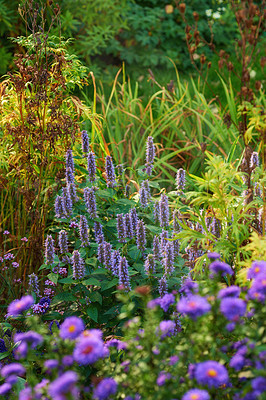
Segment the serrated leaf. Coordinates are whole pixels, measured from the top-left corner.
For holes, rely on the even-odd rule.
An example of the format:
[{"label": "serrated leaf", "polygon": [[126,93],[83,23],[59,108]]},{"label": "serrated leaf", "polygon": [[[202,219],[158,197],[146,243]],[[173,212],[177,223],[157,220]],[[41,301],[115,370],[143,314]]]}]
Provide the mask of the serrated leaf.
[{"label": "serrated leaf", "polygon": [[102,291],[106,290],[118,285],[118,280],[117,278],[115,279],[111,280],[113,281],[102,282],[101,285]]},{"label": "serrated leaf", "polygon": [[75,301],[76,301],[77,297],[72,294],[68,292],[62,292],[55,296],[52,301],[52,305],[56,304],[62,301],[66,302]]},{"label": "serrated leaf", "polygon": [[88,297],[92,302],[97,302],[102,305],[102,298],[101,294],[97,291],[94,291],[92,292],[88,295]]},{"label": "serrated leaf", "polygon": [[90,305],[86,310],[87,314],[93,321],[98,322],[98,310],[95,305]]}]

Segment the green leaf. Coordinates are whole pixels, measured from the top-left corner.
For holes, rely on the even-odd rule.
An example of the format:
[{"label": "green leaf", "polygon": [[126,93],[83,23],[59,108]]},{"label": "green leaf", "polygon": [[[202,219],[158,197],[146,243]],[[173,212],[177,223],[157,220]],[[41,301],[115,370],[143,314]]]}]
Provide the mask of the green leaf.
[{"label": "green leaf", "polygon": [[58,274],[56,274],[52,272],[51,273],[47,275],[47,278],[53,282],[53,283],[57,284],[58,280]]},{"label": "green leaf", "polygon": [[89,299],[93,302],[97,302],[101,304],[102,306],[102,298],[101,294],[97,291],[94,291],[92,292],[88,295]]},{"label": "green leaf", "polygon": [[95,278],[92,277],[92,278],[87,279],[83,281],[82,282],[83,285],[87,286],[91,285],[95,286],[99,286],[100,288],[101,284],[100,281]]},{"label": "green leaf", "polygon": [[68,278],[63,278],[58,281],[59,283],[66,284],[73,284],[77,282],[72,278],[70,277],[66,277]]},{"label": "green leaf", "polygon": [[116,279],[111,280],[113,281],[102,282],[101,285],[102,291],[109,289],[115,286],[117,286],[118,282],[118,281],[117,277]]},{"label": "green leaf", "polygon": [[66,302],[75,301],[77,300],[76,296],[68,292],[62,292],[55,296],[52,301],[52,305],[54,305],[62,301]]},{"label": "green leaf", "polygon": [[98,322],[98,310],[95,305],[90,305],[86,310],[87,314],[90,318],[96,322]]},{"label": "green leaf", "polygon": [[154,226],[155,225],[146,225],[146,228],[151,232],[155,234],[160,234],[162,230],[162,228]]},{"label": "green leaf", "polygon": [[1,353],[0,356],[0,360],[1,360],[9,356],[11,354],[8,352],[3,352],[5,353]]}]

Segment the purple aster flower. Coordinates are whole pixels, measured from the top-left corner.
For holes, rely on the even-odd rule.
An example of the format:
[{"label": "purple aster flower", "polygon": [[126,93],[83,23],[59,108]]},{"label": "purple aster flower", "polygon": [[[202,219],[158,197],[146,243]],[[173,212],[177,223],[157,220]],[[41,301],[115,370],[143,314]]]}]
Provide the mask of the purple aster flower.
[{"label": "purple aster flower", "polygon": [[127,238],[132,239],[134,236],[134,234],[132,220],[131,216],[128,212],[124,217],[125,233]]},{"label": "purple aster flower", "polygon": [[172,355],[169,359],[169,364],[170,366],[174,365],[179,361],[179,357],[175,355],[173,357]]},{"label": "purple aster flower", "polygon": [[161,197],[159,204],[160,212],[160,226],[163,228],[165,228],[169,226],[169,212],[168,197],[164,194],[162,194]]},{"label": "purple aster flower", "polygon": [[117,392],[117,388],[118,386],[115,380],[111,378],[104,378],[97,386],[94,390],[93,394],[93,398],[99,400],[104,400],[108,398],[109,396],[113,395]]},{"label": "purple aster flower", "polygon": [[146,229],[143,220],[138,220],[137,225],[136,236],[137,236],[136,240],[137,244],[137,248],[144,254],[146,246]]},{"label": "purple aster flower", "polygon": [[251,289],[252,289],[262,294],[262,295],[266,295],[266,272],[262,272],[257,275],[256,276],[253,282]]},{"label": "purple aster flower", "polygon": [[168,242],[165,247],[164,252],[164,256],[163,260],[164,270],[165,275],[170,275],[173,273],[174,269],[174,257],[173,246],[171,242]]},{"label": "purple aster flower", "polygon": [[215,252],[211,252],[207,254],[207,257],[211,260],[216,260],[221,258],[221,255],[219,253]]},{"label": "purple aster flower", "polygon": [[171,374],[164,371],[160,371],[160,372],[156,381],[157,385],[159,386],[163,386],[167,380],[171,379]]},{"label": "purple aster flower", "polygon": [[248,270],[247,277],[248,279],[252,279],[256,277],[259,274],[263,272],[266,273],[266,261],[254,261],[252,264],[251,268]]},{"label": "purple aster flower", "polygon": [[32,392],[32,388],[27,387],[23,389],[22,389],[19,394],[19,400],[32,400],[33,396]]},{"label": "purple aster flower", "polygon": [[177,170],[176,179],[176,185],[178,194],[181,195],[184,193],[185,186],[186,180],[186,174],[184,169],[181,168]]},{"label": "purple aster flower", "polygon": [[88,153],[90,149],[89,144],[89,138],[88,134],[86,130],[84,130],[81,132],[82,144],[82,149],[83,153]]},{"label": "purple aster flower", "polygon": [[53,239],[51,235],[48,235],[46,239],[45,246],[45,255],[47,264],[53,264],[55,255],[54,250],[54,243]]},{"label": "purple aster flower", "polygon": [[20,375],[24,374],[26,370],[25,370],[24,366],[23,366],[19,363],[10,363],[12,364],[5,365],[1,370],[1,376],[5,378],[9,377],[11,375]]},{"label": "purple aster flower", "polygon": [[235,321],[239,320],[240,317],[245,315],[246,309],[246,303],[241,299],[236,298],[232,297],[224,297],[226,298],[222,298],[220,305],[220,310],[225,317],[229,320],[231,321]]},{"label": "purple aster flower", "polygon": [[96,169],[95,156],[93,152],[89,152],[87,160],[88,164],[87,163],[88,174],[90,182],[94,182],[96,178]]},{"label": "purple aster flower", "polygon": [[208,392],[204,390],[198,389],[192,389],[185,393],[181,400],[209,400],[210,398],[210,396]]},{"label": "purple aster flower", "polygon": [[137,228],[138,218],[136,208],[134,208],[130,210],[130,214],[133,228],[133,230],[135,233]]},{"label": "purple aster flower", "polygon": [[159,299],[159,304],[162,309],[166,312],[167,312],[170,306],[170,305],[174,304],[175,300],[175,298],[173,294],[168,294],[168,293]]},{"label": "purple aster flower", "polygon": [[48,392],[52,399],[56,399],[57,400],[61,399],[66,398],[67,395],[72,395],[77,394],[77,391],[75,385],[76,384],[78,380],[78,376],[76,372],[70,371],[68,371],[64,373],[58,378],[50,383],[49,387]]},{"label": "purple aster flower", "polygon": [[10,303],[8,307],[8,315],[11,316],[17,316],[19,315],[30,308],[34,303],[34,300],[32,296],[28,295],[23,297],[19,300],[17,299]]},{"label": "purple aster flower", "polygon": [[91,218],[97,218],[97,210],[96,201],[95,192],[93,188],[85,188],[84,191],[84,200],[89,214]]},{"label": "purple aster flower", "polygon": [[231,286],[220,290],[217,297],[219,298],[232,297],[239,297],[241,291],[239,287],[234,285]]},{"label": "purple aster flower", "polygon": [[119,250],[115,250],[112,254],[112,271],[115,276],[119,276],[119,268],[121,257]]},{"label": "purple aster flower", "polygon": [[234,322],[230,322],[232,323],[228,323],[225,327],[229,332],[231,332],[235,329],[236,325]]},{"label": "purple aster flower", "polygon": [[157,224],[160,220],[160,205],[159,201],[156,201],[154,204],[153,214],[154,218],[154,223]]},{"label": "purple aster flower", "polygon": [[74,249],[72,258],[73,266],[73,278],[76,279],[80,279],[84,278],[85,272],[84,261],[80,255],[79,251]]},{"label": "purple aster flower", "polygon": [[62,196],[63,208],[65,212],[65,216],[70,216],[72,213],[72,208],[73,204],[72,199],[70,195],[69,188],[69,186],[62,188]]},{"label": "purple aster flower", "polygon": [[245,359],[243,356],[243,355],[236,353],[231,359],[229,363],[229,366],[237,371],[240,371],[245,365],[246,360]]},{"label": "purple aster flower", "polygon": [[155,260],[160,261],[161,255],[161,251],[160,240],[159,236],[155,235],[157,236],[154,236],[153,243],[153,254],[155,258]]},{"label": "purple aster flower", "polygon": [[226,385],[230,382],[229,381],[228,373],[225,367],[221,364],[215,361],[204,361],[206,362],[199,363],[196,365],[195,372],[195,378],[200,385],[206,385],[209,387],[215,387],[217,388],[222,385]]},{"label": "purple aster flower", "polygon": [[39,296],[40,294],[39,288],[38,277],[36,274],[33,273],[29,275],[29,279],[28,292],[31,293],[33,293],[32,292],[36,294],[36,296]]},{"label": "purple aster flower", "polygon": [[74,361],[74,359],[72,355],[67,355],[63,357],[62,360],[62,365],[65,367],[69,367],[73,365]]},{"label": "purple aster flower", "polygon": [[261,376],[255,378],[251,381],[251,385],[253,389],[256,393],[257,397],[258,396],[266,392],[266,378]]},{"label": "purple aster flower", "polygon": [[163,321],[159,324],[159,328],[161,335],[161,339],[163,339],[168,336],[168,337],[173,336],[176,332],[176,327],[174,322],[170,320],[165,320],[167,321]]},{"label": "purple aster flower", "polygon": [[117,229],[118,239],[119,243],[126,243],[126,231],[125,222],[123,214],[117,214]]},{"label": "purple aster flower", "polygon": [[224,262],[217,260],[213,262],[212,262],[209,267],[211,271],[215,274],[221,274],[221,276],[225,276],[227,274],[231,275],[233,274],[233,270],[232,269],[229,265]]},{"label": "purple aster flower", "polygon": [[59,334],[61,338],[65,339],[69,339],[73,340],[77,338],[85,328],[84,322],[79,318],[75,316],[73,316],[65,319],[65,320],[61,325]]},{"label": "purple aster flower", "polygon": [[106,156],[105,169],[107,184],[107,186],[113,188],[116,184],[116,179],[115,172],[111,156],[108,155]]},{"label": "purple aster flower", "polygon": [[74,358],[76,362],[81,365],[86,365],[95,363],[96,361],[104,356],[104,345],[103,341],[95,336],[91,336],[93,337],[86,337],[77,342],[73,353]]},{"label": "purple aster flower", "polygon": [[122,285],[124,289],[124,290],[129,291],[131,290],[131,288],[128,271],[128,263],[125,257],[121,257],[119,267],[119,285]]},{"label": "purple aster flower", "polygon": [[0,385],[0,395],[3,396],[9,393],[12,388],[11,384],[9,383],[2,383],[4,384]]},{"label": "purple aster flower", "polygon": [[16,333],[14,336],[14,341],[15,343],[20,342],[24,342],[31,345],[31,348],[35,348],[40,344],[43,342],[43,336],[34,331],[27,331],[29,332],[21,333]]},{"label": "purple aster flower", "polygon": [[163,276],[159,281],[159,286],[158,290],[159,290],[160,297],[163,297],[166,293],[167,295],[168,286],[167,281],[165,276]]},{"label": "purple aster flower", "polygon": [[191,295],[189,294],[197,293],[198,291],[198,286],[197,282],[193,281],[190,277],[185,277],[185,278],[183,281],[179,291],[181,292],[179,293],[183,293],[187,296]]},{"label": "purple aster flower", "polygon": [[103,235],[103,228],[100,222],[96,221],[94,224],[94,229],[95,239],[97,243],[99,243],[103,241],[101,240]]},{"label": "purple aster flower", "polygon": [[48,359],[50,360],[45,360],[44,363],[44,367],[49,370],[51,370],[57,368],[59,364],[58,360],[54,359]]},{"label": "purple aster flower", "polygon": [[155,273],[155,258],[153,254],[148,254],[145,261],[144,266],[145,271],[147,275],[150,275]]},{"label": "purple aster flower", "polygon": [[82,244],[81,242],[81,247],[84,247],[89,245],[88,229],[88,225],[86,217],[84,215],[80,215],[79,231],[80,237]]},{"label": "purple aster flower", "polygon": [[198,295],[192,295],[188,297],[182,297],[179,301],[177,305],[177,311],[181,313],[182,314],[186,314],[194,320],[201,316],[210,311],[211,307],[207,300],[205,298]]},{"label": "purple aster flower", "polygon": [[112,270],[113,261],[112,258],[112,245],[108,242],[104,242],[104,264],[107,269]]}]

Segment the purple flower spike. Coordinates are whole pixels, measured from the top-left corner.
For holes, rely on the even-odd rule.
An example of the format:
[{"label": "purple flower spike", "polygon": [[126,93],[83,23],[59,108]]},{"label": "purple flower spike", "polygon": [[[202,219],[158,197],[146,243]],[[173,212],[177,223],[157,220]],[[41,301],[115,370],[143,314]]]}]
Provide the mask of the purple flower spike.
[{"label": "purple flower spike", "polygon": [[102,239],[103,233],[103,228],[100,222],[96,221],[94,224],[94,228],[95,240],[98,244],[99,243],[103,241]]},{"label": "purple flower spike", "polygon": [[215,217],[213,217],[210,228],[211,229],[211,233],[218,238],[221,236],[221,230],[222,228],[220,220],[219,220]]},{"label": "purple flower spike", "polygon": [[180,240],[176,239],[175,238],[176,234],[178,233],[173,231],[172,234],[172,239],[174,239],[174,240],[171,241],[171,242],[173,246],[174,258],[177,258],[179,255],[179,250],[180,246],[179,241]]},{"label": "purple flower spike", "polygon": [[225,367],[219,363],[215,361],[208,361],[200,363],[199,362],[196,366],[195,371],[195,378],[200,385],[206,385],[209,387],[214,387],[218,388],[222,385],[226,385],[230,382],[229,381],[228,373]]},{"label": "purple flower spike", "polygon": [[213,262],[212,262],[209,267],[211,271],[215,274],[221,274],[221,276],[225,276],[226,274],[233,275],[233,271],[231,267],[227,264],[224,262],[217,260]]},{"label": "purple flower spike", "polygon": [[208,392],[204,390],[198,389],[191,389],[180,399],[183,400],[210,400],[210,396]]},{"label": "purple flower spike", "polygon": [[84,278],[85,272],[84,261],[80,255],[79,251],[78,250],[74,250],[72,259],[73,265],[73,278],[76,279],[80,279]]},{"label": "purple flower spike", "polygon": [[117,392],[117,388],[118,386],[115,380],[111,378],[104,378],[97,386],[94,391],[93,394],[93,399],[100,400],[104,400],[110,398],[108,397],[113,395]]},{"label": "purple flower spike", "polygon": [[253,152],[250,158],[250,168],[253,169],[254,169],[259,166],[259,157],[257,152]]},{"label": "purple flower spike", "polygon": [[165,228],[169,226],[169,212],[168,197],[164,194],[162,194],[161,197],[159,204],[160,210],[160,226],[163,228]]},{"label": "purple flower spike", "polygon": [[155,256],[152,254],[148,254],[145,261],[144,268],[147,275],[150,275],[155,273]]},{"label": "purple flower spike", "polygon": [[95,156],[93,152],[89,152],[87,160],[88,164],[87,163],[88,174],[90,182],[94,182],[96,178],[96,169]]},{"label": "purple flower spike", "polygon": [[123,286],[124,290],[126,291],[130,291],[131,289],[131,288],[128,271],[128,263],[125,257],[121,257],[119,267],[119,285]]},{"label": "purple flower spike", "polygon": [[30,293],[34,292],[38,297],[40,294],[39,288],[38,277],[36,274],[32,273],[33,274],[29,275],[29,279],[28,292]]},{"label": "purple flower spike", "polygon": [[107,186],[113,188],[116,184],[116,179],[115,172],[111,156],[107,155],[106,157],[105,168],[107,184]]},{"label": "purple flower spike", "polygon": [[73,205],[71,197],[69,191],[69,186],[62,188],[62,197],[63,207],[65,211],[65,216],[70,216],[72,213],[72,207]]},{"label": "purple flower spike", "polygon": [[86,217],[83,215],[80,216],[79,231],[80,237],[82,244],[81,242],[81,247],[84,247],[89,245],[88,229],[88,225]]},{"label": "purple flower spike", "polygon": [[148,194],[146,188],[144,184],[144,182],[142,182],[139,192],[139,196],[141,207],[145,208],[148,207]]},{"label": "purple flower spike", "polygon": [[178,233],[179,231],[180,233],[181,229],[179,222],[180,222],[179,219],[179,215],[178,210],[174,210],[173,213],[173,230]]},{"label": "purple flower spike", "polygon": [[51,235],[48,235],[46,239],[45,246],[45,255],[47,264],[53,264],[55,255],[54,250],[54,243],[53,239]]},{"label": "purple flower spike", "polygon": [[68,243],[67,232],[65,230],[61,230],[59,233],[59,239],[58,239],[60,251],[61,254],[64,254],[68,252]]},{"label": "purple flower spike", "polygon": [[161,297],[165,296],[168,292],[168,286],[167,281],[165,276],[163,276],[159,281],[159,289],[158,287],[160,296]]},{"label": "purple flower spike", "polygon": [[181,169],[178,169],[176,176],[176,183],[177,191],[179,195],[183,195],[184,193],[185,186],[186,180],[186,173],[184,169],[180,168]]},{"label": "purple flower spike", "polygon": [[73,172],[71,168],[66,168],[66,172],[65,174],[66,178],[66,182],[68,185],[72,183],[74,183],[74,181],[75,181]]},{"label": "purple flower spike", "polygon": [[126,233],[125,222],[123,214],[117,214],[117,229],[118,239],[119,243],[126,243]]},{"label": "purple flower spike", "polygon": [[169,275],[173,273],[174,269],[174,257],[173,246],[171,242],[168,242],[165,247],[164,258],[163,260],[164,270],[165,275]]},{"label": "purple flower spike", "polygon": [[127,238],[131,239],[135,236],[134,235],[132,220],[131,215],[128,213],[124,215],[124,219],[125,231]]},{"label": "purple flower spike", "polygon": [[105,243],[104,241],[99,243],[98,250],[97,254],[99,263],[103,264],[105,259],[104,253],[105,245],[106,241]]},{"label": "purple flower spike", "polygon": [[110,243],[106,242],[104,244],[104,263],[106,268],[110,270],[112,270],[112,245]]},{"label": "purple flower spike", "polygon": [[153,138],[152,136],[148,136],[146,144],[146,163],[149,164],[153,164],[155,156],[155,147],[153,142]]},{"label": "purple flower spike", "polygon": [[96,201],[95,192],[93,188],[85,188],[84,191],[84,200],[88,211],[91,218],[97,218],[97,210]]},{"label": "purple flower spike", "polygon": [[63,218],[66,213],[66,211],[64,207],[64,204],[62,196],[57,196],[55,200],[55,214],[57,218]]},{"label": "purple flower spike", "polygon": [[75,183],[71,182],[72,183],[67,184],[67,187],[70,198],[72,202],[72,203],[76,203],[78,200],[77,194],[76,191],[76,187]]},{"label": "purple flower spike", "polygon": [[137,229],[136,233],[137,237],[137,248],[144,254],[146,247],[146,232],[145,225],[143,221],[144,220],[139,220],[137,224]]},{"label": "purple flower spike", "polygon": [[81,132],[82,144],[82,149],[83,153],[88,153],[90,151],[89,142],[89,138],[88,134],[86,130],[84,130]]},{"label": "purple flower spike", "polygon": [[132,209],[131,209],[130,213],[133,229],[134,232],[136,232],[138,219],[137,213],[135,208],[134,208]]},{"label": "purple flower spike", "polygon": [[74,163],[73,154],[71,149],[69,149],[68,151],[67,149],[66,156],[66,168],[67,168],[71,169],[73,174],[74,174]]},{"label": "purple flower spike", "polygon": [[119,275],[119,268],[121,257],[121,256],[118,250],[115,250],[112,254],[112,271],[114,275],[118,277]]},{"label": "purple flower spike", "polygon": [[155,235],[157,236],[154,236],[153,243],[153,254],[155,258],[155,260],[160,261],[161,255],[161,249],[160,240],[159,236]]},{"label": "purple flower spike", "polygon": [[162,232],[160,236],[161,238],[161,249],[162,253],[164,253],[166,246],[169,242],[167,239],[168,239],[168,231],[164,230],[162,230]]},{"label": "purple flower spike", "polygon": [[199,317],[210,311],[211,307],[207,300],[205,298],[198,295],[191,295],[188,297],[182,297],[179,301],[177,305],[177,311],[181,313],[182,314],[186,314],[191,318],[195,320]]},{"label": "purple flower spike", "polygon": [[156,225],[160,220],[160,205],[159,201],[156,201],[154,204],[154,209],[153,211],[154,221]]}]

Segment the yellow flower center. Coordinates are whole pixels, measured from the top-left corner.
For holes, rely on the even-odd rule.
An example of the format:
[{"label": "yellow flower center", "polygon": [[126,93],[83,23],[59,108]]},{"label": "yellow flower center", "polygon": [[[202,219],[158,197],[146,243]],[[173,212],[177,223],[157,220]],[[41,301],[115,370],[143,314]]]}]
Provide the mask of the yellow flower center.
[{"label": "yellow flower center", "polygon": [[209,369],[207,373],[208,376],[211,377],[216,377],[217,375],[217,371],[214,369]]},{"label": "yellow flower center", "polygon": [[189,305],[191,308],[195,308],[196,307],[196,303],[194,301],[190,301],[189,304]]},{"label": "yellow flower center", "polygon": [[265,278],[262,282],[263,285],[266,285],[266,281]]},{"label": "yellow flower center", "polygon": [[192,399],[190,400],[198,400],[199,399],[199,395],[197,394],[192,394],[190,398]]},{"label": "yellow flower center", "polygon": [[70,333],[71,333],[75,332],[76,328],[76,326],[74,325],[70,325],[68,329]]},{"label": "yellow flower center", "polygon": [[259,266],[258,268],[257,266],[254,271],[256,272],[254,273],[258,273],[260,270]]},{"label": "yellow flower center", "polygon": [[15,305],[17,309],[20,309],[22,307],[22,303],[21,302],[17,302],[19,303],[15,303],[17,304]]}]

